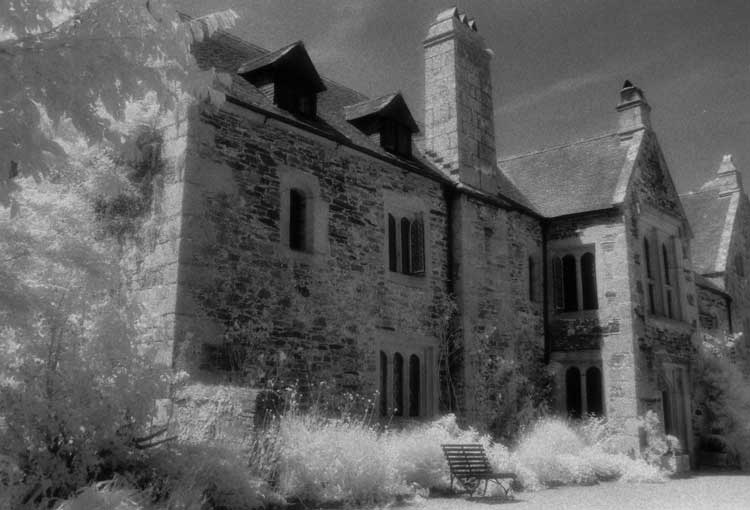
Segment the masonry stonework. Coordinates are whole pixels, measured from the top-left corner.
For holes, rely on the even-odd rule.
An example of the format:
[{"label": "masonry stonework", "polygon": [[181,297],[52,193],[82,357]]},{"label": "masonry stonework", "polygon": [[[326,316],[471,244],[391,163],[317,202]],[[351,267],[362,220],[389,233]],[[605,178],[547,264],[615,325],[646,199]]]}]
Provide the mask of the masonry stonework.
[{"label": "masonry stonework", "polygon": [[[318,76],[301,42],[271,53],[222,33],[193,47],[197,60],[224,73],[209,101],[194,103],[184,122],[165,128],[164,156],[171,162],[160,178],[151,222],[125,258],[134,276],[130,286],[150,308],[150,334],[160,345],[160,360],[190,375],[173,400],[176,433],[192,441],[216,440],[246,448],[263,410],[262,389],[295,385],[308,395],[322,387],[379,396],[384,416],[432,417],[455,403],[460,417],[478,426],[489,426],[506,390],[498,375],[511,346],[532,345],[544,353],[555,379],[554,407],[562,414],[602,413],[625,431],[622,448],[631,452],[642,446],[637,417],[652,409],[661,417],[665,431],[678,435],[686,452],[693,452],[691,389],[701,335],[727,330],[750,332],[750,203],[732,166],[720,170],[718,198],[731,197],[727,233],[719,244],[719,258],[729,262],[695,277],[690,253],[704,236],[693,233],[650,122],[650,108],[642,91],[627,81],[621,90],[615,133],[496,161],[490,58],[473,20],[453,8],[438,15],[425,39],[425,152],[405,138],[396,152],[382,126],[393,125],[402,137],[418,129],[402,98],[392,94],[373,100]],[[315,81],[317,114],[289,110],[251,83],[253,70],[304,64],[304,77]],[[447,397],[443,311],[454,302],[458,326],[455,341],[461,353],[455,381],[456,403]],[[575,268],[565,284],[576,306],[560,306],[561,281],[554,262],[567,256]]]}]

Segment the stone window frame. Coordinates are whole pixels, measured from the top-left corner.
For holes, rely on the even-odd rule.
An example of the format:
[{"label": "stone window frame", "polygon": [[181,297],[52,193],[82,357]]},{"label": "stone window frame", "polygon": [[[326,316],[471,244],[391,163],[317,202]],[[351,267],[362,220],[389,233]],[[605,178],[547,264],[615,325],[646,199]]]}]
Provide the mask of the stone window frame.
[{"label": "stone window frame", "polygon": [[[429,209],[423,199],[403,193],[385,190],[383,200],[384,207],[383,250],[383,265],[387,278],[391,281],[409,286],[424,287],[429,283],[431,271],[431,230],[429,226]],[[403,242],[401,228],[404,217],[411,222],[416,218],[421,221],[423,270],[415,273],[402,273],[403,261],[403,253],[402,248]],[[395,257],[396,261],[396,271],[392,270],[392,262],[391,257],[394,252],[391,242],[394,237],[396,241]],[[396,228],[395,236],[392,236],[389,227],[391,217],[393,218]]]},{"label": "stone window frame", "polygon": [[[689,386],[689,369],[686,364],[663,361],[660,368],[658,388],[661,399],[661,420],[665,434],[674,432],[675,418],[681,418],[682,432],[685,437],[681,438],[674,434],[681,442],[680,446],[683,451],[690,451],[692,441],[690,393]],[[677,396],[680,402],[675,403],[671,397]],[[671,408],[667,419],[667,404]],[[668,424],[673,430],[667,432]],[[666,403],[664,399],[665,393],[668,397]]]},{"label": "stone window frame", "polygon": [[564,413],[568,413],[568,389],[566,380],[568,372],[571,368],[575,368],[579,371],[580,383],[580,408],[582,417],[588,414],[589,405],[588,400],[589,392],[588,373],[593,368],[599,371],[600,381],[601,416],[607,416],[605,384],[605,376],[601,356],[601,351],[574,351],[562,353],[552,353],[552,361],[558,365],[560,377],[558,381],[558,387],[562,389],[559,401],[559,409]]},{"label": "stone window frame", "polygon": [[[328,222],[328,204],[322,197],[319,180],[315,175],[300,169],[283,166],[277,170],[279,181],[280,210],[279,221],[280,243],[285,253],[292,256],[307,257],[314,255],[323,255],[328,253],[329,249]],[[305,230],[304,249],[300,250],[290,246],[290,222],[291,216],[290,206],[292,189],[303,194],[305,201]]]},{"label": "stone window frame", "polygon": [[[682,231],[679,220],[655,211],[650,211],[644,207],[641,212],[642,232],[640,241],[641,259],[644,267],[643,274],[644,286],[646,293],[644,297],[646,301],[644,309],[647,315],[653,318],[665,319],[671,321],[685,321],[685,307],[682,301],[680,275],[682,271],[681,262],[685,258],[678,255],[681,244],[680,236]],[[648,246],[648,257],[645,251]]]},{"label": "stone window frame", "polygon": [[[599,309],[597,265],[596,243],[588,243],[572,246],[559,245],[553,248],[550,253],[551,291],[552,307],[555,314],[576,314],[584,312],[595,312]],[[567,306],[565,297],[567,296],[565,281],[566,275],[570,278],[569,272],[565,271],[565,260],[574,260],[575,282],[575,306],[572,310]],[[583,257],[588,254],[593,258],[593,285],[584,285],[583,264]],[[585,307],[584,305],[587,301],[596,303],[594,307]],[[594,295],[584,295],[584,291],[590,288]]]},{"label": "stone window frame", "polygon": [[[412,418],[430,418],[438,412],[439,383],[438,351],[440,347],[437,339],[415,335],[402,335],[393,334],[383,336],[377,344],[376,369],[379,397],[378,407],[381,417]],[[401,385],[401,401],[403,408],[399,414],[394,414],[394,406],[396,399],[394,392],[394,383],[396,378],[394,361],[398,355],[402,359]],[[411,414],[415,404],[411,399],[413,388],[411,362],[414,356],[419,360],[419,382],[418,389],[419,401],[416,415]],[[386,365],[382,366],[385,358]]]},{"label": "stone window frame", "polygon": [[533,254],[529,254],[527,258],[528,286],[528,298],[531,303],[539,301],[538,282],[538,276],[539,272],[537,259]]}]

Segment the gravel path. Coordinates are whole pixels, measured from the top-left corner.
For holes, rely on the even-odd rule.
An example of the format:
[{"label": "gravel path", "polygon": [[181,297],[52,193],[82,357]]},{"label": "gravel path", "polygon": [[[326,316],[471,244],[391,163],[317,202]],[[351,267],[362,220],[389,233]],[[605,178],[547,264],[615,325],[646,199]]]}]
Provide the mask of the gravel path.
[{"label": "gravel path", "polygon": [[430,498],[415,502],[408,507],[421,510],[488,510],[492,507],[519,510],[533,509],[538,510],[592,509],[601,510],[659,510],[664,509],[687,510],[698,509],[703,510],[750,509],[750,474],[697,474],[689,478],[671,480],[662,484],[636,484],[613,482],[584,487],[565,487],[530,493],[522,492],[516,494],[515,500],[510,501],[487,497],[463,498]]}]

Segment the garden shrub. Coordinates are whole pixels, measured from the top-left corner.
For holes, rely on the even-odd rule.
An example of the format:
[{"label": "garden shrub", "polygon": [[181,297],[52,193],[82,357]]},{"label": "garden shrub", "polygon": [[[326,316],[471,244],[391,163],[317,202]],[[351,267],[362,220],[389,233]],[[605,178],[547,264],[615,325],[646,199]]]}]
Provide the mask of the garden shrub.
[{"label": "garden shrub", "polygon": [[[521,485],[528,488],[538,488],[537,483],[546,486],[564,485],[578,483],[590,483],[596,480],[594,471],[578,458],[585,445],[584,441],[565,420],[554,418],[544,418],[536,423],[521,439],[514,455],[517,464],[525,468],[519,477]],[[524,475],[530,472],[534,474],[533,479],[525,479]]]},{"label": "garden shrub", "polygon": [[538,490],[545,487],[575,484],[590,484],[605,480],[620,479],[635,482],[659,482],[664,480],[664,474],[659,465],[661,458],[654,457],[652,464],[641,458],[634,459],[615,450],[622,433],[602,418],[593,418],[579,422],[550,417],[540,420],[523,435],[514,451],[471,428],[463,429],[457,425],[455,416],[448,415],[428,423],[417,424],[400,430],[383,430],[362,420],[342,419],[328,419],[316,413],[291,412],[280,417],[274,426],[266,431],[265,448],[266,467],[275,464],[278,491],[286,498],[314,502],[381,503],[419,489],[447,489],[450,483],[449,470],[440,445],[444,443],[482,443],[494,470],[517,472],[519,485],[525,490]]},{"label": "garden shrub", "polygon": [[375,429],[362,422],[329,419],[313,414],[291,413],[280,418],[277,431],[280,436],[278,488],[283,496],[304,501],[343,501],[362,504],[384,501],[389,496],[407,491],[398,477],[389,452]]},{"label": "garden shrub", "polygon": [[171,510],[246,510],[254,508],[264,508],[268,502],[280,502],[265,482],[252,476],[246,462],[237,454],[225,448],[209,445],[192,445],[183,443],[156,450],[145,459],[143,465],[130,471],[140,489],[149,495],[152,502]]},{"label": "garden shrub", "polygon": [[[518,481],[524,489],[533,490],[551,486],[575,484],[589,484],[607,480],[619,479],[632,482],[660,482],[664,480],[664,473],[661,469],[661,454],[667,450],[667,442],[663,440],[664,449],[659,451],[653,438],[651,453],[645,458],[632,458],[619,451],[618,445],[623,433],[609,424],[605,418],[590,417],[580,422],[572,422],[559,418],[548,417],[538,421],[521,439],[517,447],[511,454],[511,461],[518,476]],[[653,437],[657,438],[658,423],[654,415],[648,417],[647,423],[653,428]]]},{"label": "garden shrub", "polygon": [[493,436],[503,443],[510,444],[515,440],[531,425],[548,414],[551,394],[553,386],[553,380],[544,361],[544,350],[535,337],[522,335],[515,337],[501,335],[498,330],[494,330],[483,341],[503,350],[497,357],[491,356],[492,362],[490,369],[497,387],[502,388],[502,393],[493,396],[494,407],[492,421],[489,428]]},{"label": "garden shrub", "polygon": [[55,506],[55,510],[93,510],[97,509],[108,510],[144,510],[144,496],[126,485],[115,480],[94,483],[79,490],[77,494],[62,502]]},{"label": "garden shrub", "polygon": [[702,365],[698,380],[699,397],[702,403],[707,429],[704,433],[704,441],[711,443],[721,442],[723,450],[738,458],[743,471],[750,469],[750,385],[739,367],[722,351],[705,349],[703,353]]}]

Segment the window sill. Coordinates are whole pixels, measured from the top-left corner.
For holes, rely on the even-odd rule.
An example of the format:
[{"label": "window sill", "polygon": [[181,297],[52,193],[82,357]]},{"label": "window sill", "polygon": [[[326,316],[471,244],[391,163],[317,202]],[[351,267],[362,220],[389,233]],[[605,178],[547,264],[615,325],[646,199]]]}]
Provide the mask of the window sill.
[{"label": "window sill", "polygon": [[320,253],[313,251],[306,251],[294,250],[284,245],[282,249],[283,258],[292,263],[304,263],[309,264],[321,260],[322,253]]},{"label": "window sill", "polygon": [[422,288],[427,287],[429,279],[426,274],[420,275],[413,275],[396,272],[386,269],[386,278],[391,282],[406,286],[417,288]]},{"label": "window sill", "polygon": [[599,309],[592,309],[590,310],[566,311],[558,312],[554,312],[555,316],[560,319],[575,319],[586,318],[588,319],[599,318]]},{"label": "window sill", "polygon": [[647,322],[657,326],[673,328],[681,330],[685,332],[691,332],[693,328],[690,323],[682,320],[667,318],[669,317],[647,314]]}]

